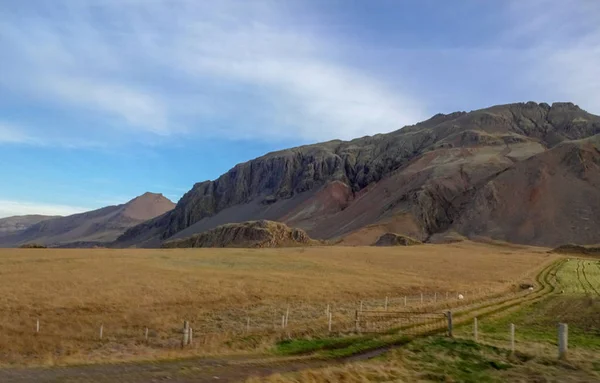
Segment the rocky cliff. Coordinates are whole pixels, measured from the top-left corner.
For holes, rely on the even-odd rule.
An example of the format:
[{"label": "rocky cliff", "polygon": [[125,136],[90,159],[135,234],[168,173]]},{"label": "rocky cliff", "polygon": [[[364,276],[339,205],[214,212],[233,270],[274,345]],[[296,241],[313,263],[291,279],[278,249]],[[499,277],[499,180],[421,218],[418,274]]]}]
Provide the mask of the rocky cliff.
[{"label": "rocky cliff", "polygon": [[[600,133],[600,117],[591,114],[570,103],[540,104],[530,102],[497,106],[470,112],[458,112],[447,115],[439,114],[426,121],[389,133],[347,141],[333,141],[275,152],[236,166],[216,180],[198,183],[184,195],[173,210],[128,230],[115,242],[115,246],[159,246],[162,241],[190,236],[227,223],[261,219],[276,220],[306,230],[313,238],[326,239],[353,235],[359,244],[371,244],[383,233],[391,231],[423,240],[457,226],[461,234],[497,235],[495,228],[476,230],[462,218],[467,209],[472,214],[483,214],[469,204],[490,188],[490,182],[508,172],[524,172],[519,164],[540,154],[557,155],[562,142],[583,139]],[[530,236],[502,236],[526,243],[535,242],[546,243],[546,239],[534,240]],[[572,232],[573,242],[588,238]],[[574,217],[571,226],[586,223]],[[597,192],[593,193],[584,198],[598,198]],[[486,210],[485,204],[479,203],[480,208]]]}]

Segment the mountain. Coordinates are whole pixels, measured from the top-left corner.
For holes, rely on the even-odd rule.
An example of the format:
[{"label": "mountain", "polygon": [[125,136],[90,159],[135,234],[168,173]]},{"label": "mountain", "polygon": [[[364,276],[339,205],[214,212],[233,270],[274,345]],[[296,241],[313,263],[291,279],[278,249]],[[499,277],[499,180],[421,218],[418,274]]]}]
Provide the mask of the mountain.
[{"label": "mountain", "polygon": [[[314,239],[338,239],[342,245],[370,245],[387,232],[405,235],[426,242],[440,233],[456,232],[468,237],[485,236],[524,243],[553,246],[566,239],[579,243],[600,242],[600,228],[590,214],[596,212],[596,207],[587,207],[586,214],[564,211],[565,207],[595,205],[600,199],[600,190],[596,185],[598,152],[595,148],[597,137],[584,140],[600,133],[600,117],[591,114],[570,103],[541,104],[529,102],[495,106],[475,111],[436,115],[426,121],[389,133],[347,141],[332,141],[275,152],[236,166],[216,180],[197,183],[178,203],[174,210],[129,229],[115,242],[115,246],[157,247],[165,240],[183,238],[212,229],[222,224],[264,219],[283,222],[291,227],[303,229]],[[561,179],[582,188],[572,193],[568,184],[559,185]],[[551,233],[561,232],[565,235],[539,234],[551,229]],[[561,165],[557,174],[550,166]],[[560,219],[551,227],[554,217]]]},{"label": "mountain", "polygon": [[16,216],[4,218],[0,219],[0,237],[11,235],[25,230],[31,226],[43,221],[50,219],[57,218],[58,216],[30,215],[25,215],[23,216]]},{"label": "mountain", "polygon": [[0,246],[7,247],[17,246],[28,243],[35,243],[49,246],[64,247],[84,247],[107,244],[113,241],[127,229],[171,210],[176,205],[160,194],[146,193],[124,204],[106,207],[96,210],[68,216],[49,219],[36,223],[23,230],[8,236],[0,237]]}]

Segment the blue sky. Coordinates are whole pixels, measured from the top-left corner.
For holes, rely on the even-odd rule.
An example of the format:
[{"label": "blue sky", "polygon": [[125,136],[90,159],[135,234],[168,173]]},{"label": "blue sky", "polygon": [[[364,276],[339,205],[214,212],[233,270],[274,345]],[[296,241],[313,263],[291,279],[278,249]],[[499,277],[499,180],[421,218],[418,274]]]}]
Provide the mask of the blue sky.
[{"label": "blue sky", "polygon": [[572,101],[594,114],[600,113],[600,0],[445,1],[439,0],[286,0],[221,1],[187,0],[0,0],[0,217],[19,214],[68,214],[126,201],[146,191],[160,192],[175,201],[196,182],[216,178],[234,165],[273,150],[337,138],[347,139],[395,130],[441,112],[466,111],[501,103],[525,101]]}]

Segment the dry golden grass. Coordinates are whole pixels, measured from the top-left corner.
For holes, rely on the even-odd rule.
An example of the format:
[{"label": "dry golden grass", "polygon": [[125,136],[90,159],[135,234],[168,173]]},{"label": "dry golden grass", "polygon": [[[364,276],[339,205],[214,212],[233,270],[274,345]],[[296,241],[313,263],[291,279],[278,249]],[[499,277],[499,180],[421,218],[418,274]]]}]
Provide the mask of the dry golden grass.
[{"label": "dry golden grass", "polygon": [[[252,337],[231,342],[227,332],[244,329],[249,316],[253,328],[271,329],[279,325],[282,314],[290,304],[290,322],[322,317],[325,326],[325,307],[355,307],[358,300],[379,299],[423,292],[463,291],[481,288],[488,292],[497,291],[529,278],[554,258],[541,249],[483,245],[462,243],[450,245],[426,245],[408,248],[322,247],[279,249],[172,249],[151,250],[63,249],[0,249],[0,361],[10,364],[46,364],[171,357],[182,355],[262,350],[269,346],[273,338]],[[182,320],[190,320],[198,341],[191,349],[178,350]],[[150,340],[147,345],[143,338],[145,327],[150,328]],[[104,324],[104,340],[98,340],[98,329]],[[38,317],[41,325],[40,334],[34,334]]]}]

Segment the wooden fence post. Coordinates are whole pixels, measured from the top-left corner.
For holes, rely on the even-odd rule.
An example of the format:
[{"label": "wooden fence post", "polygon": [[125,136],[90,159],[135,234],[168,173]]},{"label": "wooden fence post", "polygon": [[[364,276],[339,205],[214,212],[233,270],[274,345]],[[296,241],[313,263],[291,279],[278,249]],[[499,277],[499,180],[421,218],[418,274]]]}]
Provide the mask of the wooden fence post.
[{"label": "wooden fence post", "polygon": [[328,330],[330,334],[332,330],[332,314],[333,313],[329,312],[328,325]]},{"label": "wooden fence post", "polygon": [[511,352],[514,353],[515,351],[515,325],[511,323],[510,326],[510,336],[511,348]]},{"label": "wooden fence post", "polygon": [[448,327],[448,335],[449,337],[453,337],[453,328],[452,313],[451,311],[447,311]]},{"label": "wooden fence post", "polygon": [[328,304],[327,307],[326,312],[326,316],[329,316],[330,312],[330,304]]},{"label": "wooden fence post", "polygon": [[189,323],[188,321],[184,321],[182,332],[182,348],[189,344]]},{"label": "wooden fence post", "polygon": [[568,348],[568,325],[564,323],[559,323],[558,336],[559,358],[559,359],[563,360],[567,360]]},{"label": "wooden fence post", "polygon": [[289,318],[289,314],[290,308],[288,304],[285,317],[285,327],[288,327]]},{"label": "wooden fence post", "polygon": [[40,331],[40,323],[39,319],[37,319],[36,324],[36,333],[39,333]]},{"label": "wooden fence post", "polygon": [[474,325],[473,329],[474,341],[477,342],[478,342],[478,320],[476,316],[474,319]]},{"label": "wooden fence post", "polygon": [[102,339],[103,337],[103,324],[101,324],[99,332],[99,338]]},{"label": "wooden fence post", "polygon": [[191,345],[193,342],[193,328],[190,327],[189,330],[189,334],[188,345]]},{"label": "wooden fence post", "polygon": [[388,309],[388,296],[386,296],[385,299],[385,311],[389,310]]}]

